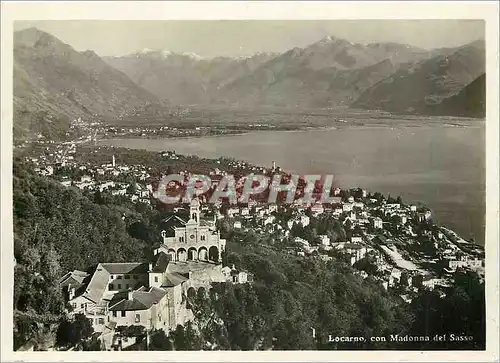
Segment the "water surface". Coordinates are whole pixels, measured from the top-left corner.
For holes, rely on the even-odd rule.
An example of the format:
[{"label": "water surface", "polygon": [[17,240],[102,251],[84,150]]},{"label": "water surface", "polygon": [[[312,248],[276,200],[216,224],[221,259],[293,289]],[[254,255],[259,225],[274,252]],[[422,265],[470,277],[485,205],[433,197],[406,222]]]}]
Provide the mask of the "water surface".
[{"label": "water surface", "polygon": [[473,237],[480,244],[484,244],[485,176],[484,123],[469,126],[427,125],[416,127],[399,126],[393,127],[348,127],[339,129],[286,132],[272,131],[253,132],[241,135],[175,139],[124,139],[102,140],[106,145],[149,150],[153,151],[174,150],[180,154],[192,154],[209,158],[224,156],[245,160],[254,164],[270,166],[273,159],[285,170],[298,173],[333,174],[341,188],[360,187],[394,196],[401,195],[406,202],[420,202],[430,207],[439,222],[455,230],[465,238]]}]

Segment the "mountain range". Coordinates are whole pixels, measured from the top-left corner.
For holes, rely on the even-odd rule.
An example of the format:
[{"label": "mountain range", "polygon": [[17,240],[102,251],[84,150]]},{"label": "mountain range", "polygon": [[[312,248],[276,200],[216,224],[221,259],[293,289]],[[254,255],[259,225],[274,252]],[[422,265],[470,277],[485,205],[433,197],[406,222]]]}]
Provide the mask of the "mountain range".
[{"label": "mountain range", "polygon": [[397,113],[437,114],[485,117],[485,46],[482,40],[454,48],[426,50],[404,44],[390,43],[361,44],[334,37],[327,37],[304,48],[295,48],[283,53],[260,53],[247,57],[219,57],[207,59],[192,53],[176,53],[165,50],[144,50],[120,57],[100,57],[93,51],[80,52],[51,35],[33,27],[14,33],[14,98],[15,130],[21,131],[50,126],[56,119],[60,125],[75,117],[97,117],[107,120],[117,120],[132,115],[162,115],[168,113],[170,107],[178,105],[239,105],[247,107],[271,106],[290,107],[346,107],[382,110]]}]

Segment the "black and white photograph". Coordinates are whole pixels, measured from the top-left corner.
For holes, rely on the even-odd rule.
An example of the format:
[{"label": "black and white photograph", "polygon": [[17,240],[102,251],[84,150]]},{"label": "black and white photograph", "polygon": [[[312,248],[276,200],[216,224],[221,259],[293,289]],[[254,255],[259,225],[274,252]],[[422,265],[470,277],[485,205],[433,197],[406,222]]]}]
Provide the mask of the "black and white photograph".
[{"label": "black and white photograph", "polygon": [[[45,13],[36,14],[36,4],[22,3],[25,9],[33,7],[34,15],[12,20],[2,31],[2,94],[2,154],[2,265],[2,295],[2,322],[2,335],[8,334],[11,354],[63,354],[67,361],[96,351],[122,360],[130,351],[168,360],[182,351],[327,351],[454,352],[458,355],[498,351],[498,235],[498,89],[498,57],[498,33],[489,38],[486,18],[450,18],[443,12],[443,18],[370,18],[365,8],[364,16],[327,19],[317,3],[318,18],[239,18],[220,13],[220,18],[137,18],[124,14],[99,17],[100,4],[94,2],[95,16],[73,14],[63,19],[55,1]],[[498,18],[498,3],[484,4]],[[265,9],[250,1],[247,8]],[[105,9],[119,9],[120,1]]]}]

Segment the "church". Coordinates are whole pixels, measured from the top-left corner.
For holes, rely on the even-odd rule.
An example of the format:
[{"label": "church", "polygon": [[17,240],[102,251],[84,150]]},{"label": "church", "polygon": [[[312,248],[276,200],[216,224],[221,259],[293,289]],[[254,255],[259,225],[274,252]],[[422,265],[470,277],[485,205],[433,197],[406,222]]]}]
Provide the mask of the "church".
[{"label": "church", "polygon": [[225,251],[226,241],[220,238],[220,234],[215,228],[215,222],[202,221],[200,218],[200,201],[195,197],[190,203],[189,218],[187,221],[176,215],[170,217],[164,221],[166,229],[162,231],[163,243],[155,250],[155,254],[162,251],[171,256],[171,261],[209,261],[217,263],[221,262],[221,254]]}]

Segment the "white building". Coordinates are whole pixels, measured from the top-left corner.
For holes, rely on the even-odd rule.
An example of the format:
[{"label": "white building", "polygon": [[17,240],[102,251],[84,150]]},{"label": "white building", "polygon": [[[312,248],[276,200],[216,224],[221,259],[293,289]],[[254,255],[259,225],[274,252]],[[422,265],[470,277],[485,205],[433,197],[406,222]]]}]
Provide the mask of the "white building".
[{"label": "white building", "polygon": [[382,229],[383,227],[383,222],[381,218],[377,217],[373,219],[373,227],[377,229]]}]

